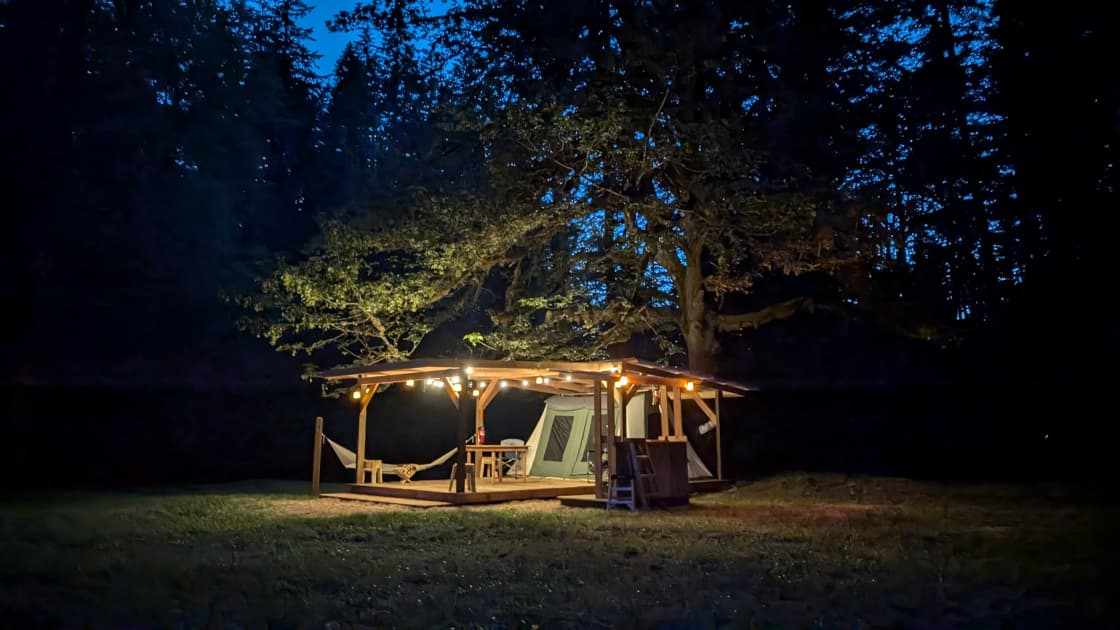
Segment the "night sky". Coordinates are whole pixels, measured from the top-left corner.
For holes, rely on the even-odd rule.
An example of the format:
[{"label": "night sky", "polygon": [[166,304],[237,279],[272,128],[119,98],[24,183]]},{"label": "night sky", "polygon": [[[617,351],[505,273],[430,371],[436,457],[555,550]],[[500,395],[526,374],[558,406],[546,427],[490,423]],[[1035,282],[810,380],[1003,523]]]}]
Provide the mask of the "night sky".
[{"label": "night sky", "polygon": [[352,38],[350,33],[332,33],[326,27],[326,22],[332,18],[338,11],[353,8],[356,3],[352,0],[325,0],[321,2],[312,3],[313,9],[306,18],[305,24],[313,29],[313,45],[322,56],[318,63],[320,75],[325,75],[331,73],[335,63],[347,43]]}]

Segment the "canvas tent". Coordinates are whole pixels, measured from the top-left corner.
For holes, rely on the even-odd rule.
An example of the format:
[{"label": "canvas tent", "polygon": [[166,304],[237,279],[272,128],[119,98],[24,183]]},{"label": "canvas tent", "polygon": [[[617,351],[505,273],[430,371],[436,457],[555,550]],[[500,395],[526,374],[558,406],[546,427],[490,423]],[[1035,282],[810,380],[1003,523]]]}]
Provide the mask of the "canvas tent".
[{"label": "canvas tent", "polygon": [[[555,395],[547,399],[540,418],[526,442],[527,450],[525,458],[528,467],[527,472],[530,476],[592,479],[592,466],[594,402],[592,396]],[[648,392],[633,397],[627,406],[625,415],[626,435],[630,437],[646,437],[646,417],[653,412]],[[686,442],[689,479],[711,478],[712,474],[692,446]]]}]

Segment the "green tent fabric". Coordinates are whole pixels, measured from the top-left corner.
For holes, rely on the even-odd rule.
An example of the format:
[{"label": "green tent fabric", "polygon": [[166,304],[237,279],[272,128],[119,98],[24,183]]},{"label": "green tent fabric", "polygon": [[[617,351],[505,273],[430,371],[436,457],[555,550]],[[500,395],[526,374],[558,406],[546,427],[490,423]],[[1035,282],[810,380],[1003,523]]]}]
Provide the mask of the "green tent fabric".
[{"label": "green tent fabric", "polygon": [[[593,444],[593,429],[594,405],[592,396],[553,396],[546,400],[544,409],[532,433],[526,442],[530,476],[592,479],[589,452]],[[646,435],[646,417],[650,410],[648,395],[639,395],[632,399],[626,411],[627,434],[633,437],[642,437]],[[687,443],[688,473],[689,478],[711,478],[712,474],[691,445]]]}]

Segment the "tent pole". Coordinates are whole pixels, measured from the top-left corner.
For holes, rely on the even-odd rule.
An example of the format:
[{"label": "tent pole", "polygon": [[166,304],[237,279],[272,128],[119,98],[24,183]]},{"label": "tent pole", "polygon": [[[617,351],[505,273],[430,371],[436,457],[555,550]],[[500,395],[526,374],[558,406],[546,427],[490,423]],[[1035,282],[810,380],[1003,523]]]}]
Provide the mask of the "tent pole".
[{"label": "tent pole", "polygon": [[320,492],[321,459],[323,439],[323,417],[319,416],[315,420],[313,462],[311,495],[315,497],[320,497]]},{"label": "tent pole", "polygon": [[606,491],[603,486],[602,463],[603,448],[602,413],[602,381],[596,378],[593,385],[593,459],[592,463],[595,482],[595,496],[601,499],[606,497]]},{"label": "tent pole", "polygon": [[721,425],[722,389],[717,387],[715,401],[715,419],[717,467],[717,479],[723,480],[722,452]]}]

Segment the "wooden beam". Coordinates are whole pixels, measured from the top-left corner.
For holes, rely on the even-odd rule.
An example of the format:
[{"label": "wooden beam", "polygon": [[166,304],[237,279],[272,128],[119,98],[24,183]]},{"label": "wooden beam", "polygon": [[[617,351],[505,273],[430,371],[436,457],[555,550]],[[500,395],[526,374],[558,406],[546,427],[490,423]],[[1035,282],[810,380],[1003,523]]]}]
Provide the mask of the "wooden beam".
[{"label": "wooden beam", "polygon": [[717,389],[715,401],[715,420],[717,463],[717,479],[723,479],[722,456],[721,421],[722,390]]},{"label": "wooden beam", "polygon": [[361,407],[358,420],[358,438],[356,448],[356,483],[363,483],[364,466],[366,447],[367,425],[367,409],[371,400],[378,390],[378,385],[372,385],[367,387],[360,401]]},{"label": "wooden beam", "polygon": [[441,379],[458,374],[458,370],[442,370],[435,372],[429,372],[417,374],[379,375],[364,376],[356,380],[357,384],[388,384],[403,383],[408,380],[412,380],[416,382],[421,383],[429,379]]},{"label": "wooden beam", "polygon": [[459,396],[458,392],[454,391],[454,385],[451,378],[448,377],[444,379],[445,381],[445,385],[443,389],[445,389],[453,405],[457,408],[459,407]]},{"label": "wooden beam", "polygon": [[477,435],[478,430],[483,426],[484,422],[485,409],[496,394],[499,386],[499,381],[494,380],[487,383],[487,385],[476,401],[475,410],[475,430]]},{"label": "wooden beam", "polygon": [[[457,397],[457,441],[458,449],[456,453],[455,490],[457,494],[465,491],[467,455],[465,445],[471,434],[475,411],[475,399],[471,396]],[[460,376],[462,382],[466,382],[465,370]]]},{"label": "wooden beam", "polygon": [[661,431],[658,439],[665,440],[669,439],[669,429],[670,413],[669,400],[667,394],[667,388],[663,386],[658,387],[659,395],[659,404]]},{"label": "wooden beam", "polygon": [[693,400],[700,409],[711,421],[716,422],[716,414],[700,396],[696,395],[697,396],[687,396],[684,398]]},{"label": "wooden beam", "polygon": [[328,379],[361,378],[367,376],[375,376],[381,373],[412,373],[422,378],[425,371],[437,371],[441,368],[449,370],[461,370],[469,366],[478,371],[499,370],[535,370],[561,372],[607,372],[611,366],[619,366],[624,359],[582,362],[560,361],[534,361],[472,360],[441,358],[429,358],[393,363],[383,363],[364,366],[348,367],[327,370],[316,373],[314,377]]},{"label": "wooden beam", "polygon": [[608,390],[606,398],[607,418],[606,422],[607,428],[607,436],[606,436],[608,460],[608,475],[615,475],[617,471],[615,459],[615,443],[616,439],[614,399],[613,391],[613,382],[608,380]]},{"label": "wooden beam", "polygon": [[322,454],[323,436],[323,417],[320,416],[315,418],[314,440],[312,482],[312,487],[311,492],[313,497],[320,497],[320,491],[321,461]]},{"label": "wooden beam", "polygon": [[556,388],[549,385],[538,385],[532,382],[528,385],[515,384],[511,382],[508,386],[519,389],[559,395],[571,395],[576,392]]},{"label": "wooden beam", "polygon": [[593,449],[593,471],[595,482],[595,497],[602,499],[607,498],[607,490],[603,484],[602,463],[603,438],[602,423],[602,382],[596,379],[593,384]]},{"label": "wooden beam", "polygon": [[480,398],[479,404],[484,408],[489,406],[489,405],[500,391],[500,380],[493,380],[488,383],[486,388]]},{"label": "wooden beam", "polygon": [[675,439],[685,439],[683,428],[683,422],[682,405],[680,388],[678,387],[674,389],[673,411],[673,415]]}]

